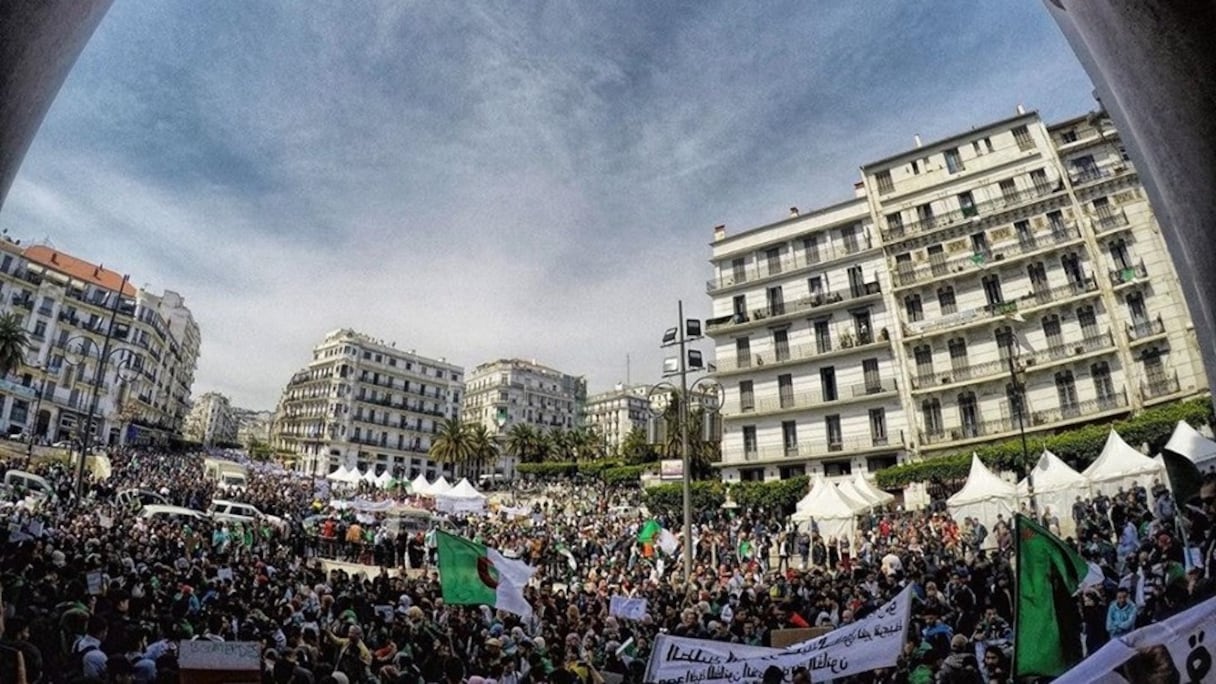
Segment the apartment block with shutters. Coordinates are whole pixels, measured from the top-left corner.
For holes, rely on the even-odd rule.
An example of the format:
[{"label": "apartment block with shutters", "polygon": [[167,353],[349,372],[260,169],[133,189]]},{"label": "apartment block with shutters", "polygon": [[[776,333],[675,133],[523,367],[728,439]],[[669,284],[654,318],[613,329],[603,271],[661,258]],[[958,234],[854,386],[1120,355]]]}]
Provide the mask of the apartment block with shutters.
[{"label": "apartment block with shutters", "polygon": [[452,474],[450,465],[435,463],[428,458],[431,441],[445,419],[459,417],[463,391],[463,369],[442,359],[428,358],[354,330],[342,329],[331,332],[313,349],[311,362],[295,373],[286,386],[277,409],[271,433],[272,446],[296,454],[296,469],[322,478],[338,466],[357,467],[360,471],[389,472],[394,478],[413,478],[422,473],[429,479]]},{"label": "apartment block with shutters", "polygon": [[[1145,194],[1110,122],[1101,112],[1046,126],[1035,112],[1020,112],[1015,116],[863,166],[853,202],[714,241],[712,262],[719,276],[709,287],[716,315],[732,314],[731,323],[709,326],[718,351],[719,378],[728,389],[722,468],[726,479],[776,478],[807,471],[832,475],[885,466],[910,455],[930,455],[1029,433],[1065,430],[1078,424],[1120,417],[1150,405],[1208,392],[1189,314]],[[889,342],[891,375],[887,382],[882,359],[826,357],[818,348],[778,379],[776,406],[787,439],[773,445],[769,416],[749,407],[748,395],[769,400],[772,370],[745,364],[740,352],[760,338],[776,353],[781,328],[756,317],[747,296],[770,307],[773,289],[813,293],[813,282],[852,269],[874,284],[872,311],[880,311]],[[839,397],[827,399],[822,368],[832,359],[832,375],[863,378],[862,397],[871,398],[867,388],[890,382],[893,406],[884,407],[894,456],[873,457],[875,426],[848,414]],[[809,248],[816,218],[846,208],[871,239],[869,250],[826,256]],[[793,333],[806,326],[831,329],[843,316],[814,308],[781,318]],[[806,408],[787,404],[782,386],[819,386]],[[851,295],[854,279],[839,280]],[[902,430],[892,441],[891,424]],[[746,307],[734,304],[742,293]]]}]

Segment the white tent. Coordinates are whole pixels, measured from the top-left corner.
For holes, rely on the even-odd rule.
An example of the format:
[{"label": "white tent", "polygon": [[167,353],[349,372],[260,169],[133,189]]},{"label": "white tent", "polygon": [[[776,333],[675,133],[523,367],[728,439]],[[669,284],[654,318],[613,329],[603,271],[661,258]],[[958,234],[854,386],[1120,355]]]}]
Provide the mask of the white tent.
[{"label": "white tent", "polygon": [[453,486],[447,481],[445,477],[441,475],[437,480],[430,485],[429,492],[433,497],[451,490]]},{"label": "white tent", "polygon": [[394,478],[390,475],[387,469],[376,477],[375,484],[381,488],[386,488],[393,482]]},{"label": "white tent", "polygon": [[1008,522],[1012,521],[1012,517],[1017,508],[1017,486],[1003,480],[986,467],[974,452],[967,481],[961,490],[947,500],[948,510],[955,520],[960,521],[965,517],[977,519],[985,525],[990,532],[987,543],[994,544],[996,535],[991,533],[994,529],[1000,514]]},{"label": "white tent", "polygon": [[811,491],[811,499],[803,509],[797,511],[791,518],[796,522],[806,522],[813,519],[820,535],[825,540],[834,538],[843,540],[851,544],[855,527],[855,517],[858,510],[864,508],[865,504],[849,497],[834,485],[817,477]]},{"label": "white tent", "polygon": [[836,482],[836,487],[846,498],[856,502],[860,507],[856,512],[862,512],[873,508],[878,502],[873,500],[865,493],[858,490],[851,480],[847,480]]},{"label": "white tent", "polygon": [[444,492],[436,494],[436,508],[441,511],[450,512],[480,512],[485,510],[486,497],[475,489],[467,479],[461,479],[457,485]]},{"label": "white tent", "polygon": [[855,476],[853,480],[854,487],[858,492],[867,496],[870,500],[874,501],[879,505],[885,505],[894,500],[894,496],[876,487],[859,472]]},{"label": "white tent", "polygon": [[1185,421],[1180,420],[1164,449],[1184,456],[1194,462],[1201,472],[1205,473],[1210,469],[1216,466],[1216,441],[1206,438]]},{"label": "white tent", "polygon": [[1072,506],[1078,497],[1086,498],[1090,496],[1089,480],[1051,452],[1045,450],[1028,477],[1018,483],[1019,496],[1024,498],[1029,495],[1031,480],[1033,484],[1033,492],[1036,506],[1039,511],[1050,510],[1060,520],[1060,532],[1066,537],[1074,536],[1076,531],[1072,515]]},{"label": "white tent", "polygon": [[413,494],[417,496],[426,496],[430,494],[430,485],[423,474],[419,473],[410,484],[410,487]]},{"label": "white tent", "polygon": [[375,484],[377,481],[377,477],[375,474],[375,466],[369,466],[366,471],[360,478],[364,482]]},{"label": "white tent", "polygon": [[796,507],[796,512],[800,512],[806,509],[814,500],[817,495],[816,488],[827,484],[822,475],[816,474],[812,478],[808,492],[802,499],[797,502]]},{"label": "white tent", "polygon": [[1164,471],[1162,465],[1130,446],[1112,429],[1100,455],[1082,474],[1090,481],[1092,493],[1115,494],[1119,488],[1129,489],[1133,483],[1138,483],[1151,492],[1153,478],[1161,478],[1164,482]]},{"label": "white tent", "polygon": [[337,469],[326,476],[326,479],[334,482],[343,483],[350,483],[352,472],[346,465],[342,465]]}]

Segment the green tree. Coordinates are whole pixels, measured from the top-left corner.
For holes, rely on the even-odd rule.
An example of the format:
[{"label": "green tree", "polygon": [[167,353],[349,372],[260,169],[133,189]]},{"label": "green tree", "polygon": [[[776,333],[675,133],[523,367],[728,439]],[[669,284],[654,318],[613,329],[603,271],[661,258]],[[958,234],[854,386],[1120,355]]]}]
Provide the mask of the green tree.
[{"label": "green tree", "polygon": [[23,365],[26,352],[29,345],[28,333],[24,328],[23,317],[16,313],[8,313],[0,316],[0,377],[4,377],[17,370]]},{"label": "green tree", "polygon": [[620,456],[628,465],[638,465],[658,461],[659,454],[648,441],[645,429],[634,427],[626,436],[619,447]]},{"label": "green tree", "polygon": [[532,426],[522,423],[517,423],[508,430],[506,441],[507,454],[520,463],[537,463],[541,461],[540,435]]},{"label": "green tree", "polygon": [[550,460],[560,462],[573,462],[575,459],[574,454],[573,441],[571,432],[559,428],[551,431],[545,434],[545,441],[548,447],[544,460]]},{"label": "green tree", "polygon": [[499,453],[499,444],[483,423],[474,423],[467,426],[470,445],[472,461],[475,465],[475,474],[479,477],[484,472],[487,463],[491,464],[491,469],[497,461]]},{"label": "green tree", "polygon": [[451,464],[460,469],[466,469],[473,458],[473,443],[470,430],[458,419],[445,419],[431,444],[428,455],[437,462]]}]

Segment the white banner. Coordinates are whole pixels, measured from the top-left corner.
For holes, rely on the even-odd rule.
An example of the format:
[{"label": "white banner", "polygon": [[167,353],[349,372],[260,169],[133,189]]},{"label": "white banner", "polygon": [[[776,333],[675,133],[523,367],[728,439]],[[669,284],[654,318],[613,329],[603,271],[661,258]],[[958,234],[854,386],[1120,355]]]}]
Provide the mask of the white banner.
[{"label": "white banner", "polygon": [[637,621],[642,620],[646,613],[648,603],[646,598],[633,598],[617,595],[613,595],[610,600],[610,615],[619,617],[630,620]]},{"label": "white banner", "polygon": [[[1146,664],[1150,660],[1156,665],[1163,665],[1164,658],[1152,658],[1167,654],[1177,675],[1173,680],[1196,684],[1216,684],[1216,670],[1211,650],[1216,647],[1216,597],[1193,607],[1167,620],[1149,625],[1112,640],[1100,649],[1055,680],[1054,684],[1120,683],[1142,679],[1136,673],[1142,674],[1151,668]],[[1114,672],[1135,658],[1146,663],[1133,663],[1125,669],[1133,679],[1128,679]],[[1145,658],[1136,657],[1156,651]]]},{"label": "white banner", "polygon": [[896,665],[906,638],[912,595],[910,587],[861,620],[841,627],[826,634],[783,649],[743,646],[706,640],[658,635],[655,640],[644,681],[660,684],[690,684],[720,680],[732,682],[760,682],[767,667],[775,665],[784,670],[787,682],[792,679],[793,670],[799,667],[809,667],[812,681],[825,681]]}]

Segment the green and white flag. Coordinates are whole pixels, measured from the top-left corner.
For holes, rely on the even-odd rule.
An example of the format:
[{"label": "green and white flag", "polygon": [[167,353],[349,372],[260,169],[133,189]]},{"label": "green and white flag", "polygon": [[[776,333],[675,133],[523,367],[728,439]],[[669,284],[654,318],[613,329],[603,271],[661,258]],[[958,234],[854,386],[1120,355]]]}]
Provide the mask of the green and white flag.
[{"label": "green and white flag", "polygon": [[436,537],[441,588],[444,601],[453,605],[485,605],[525,617],[530,617],[534,611],[523,595],[524,588],[536,570],[524,562],[506,558],[495,549],[437,530]]}]

